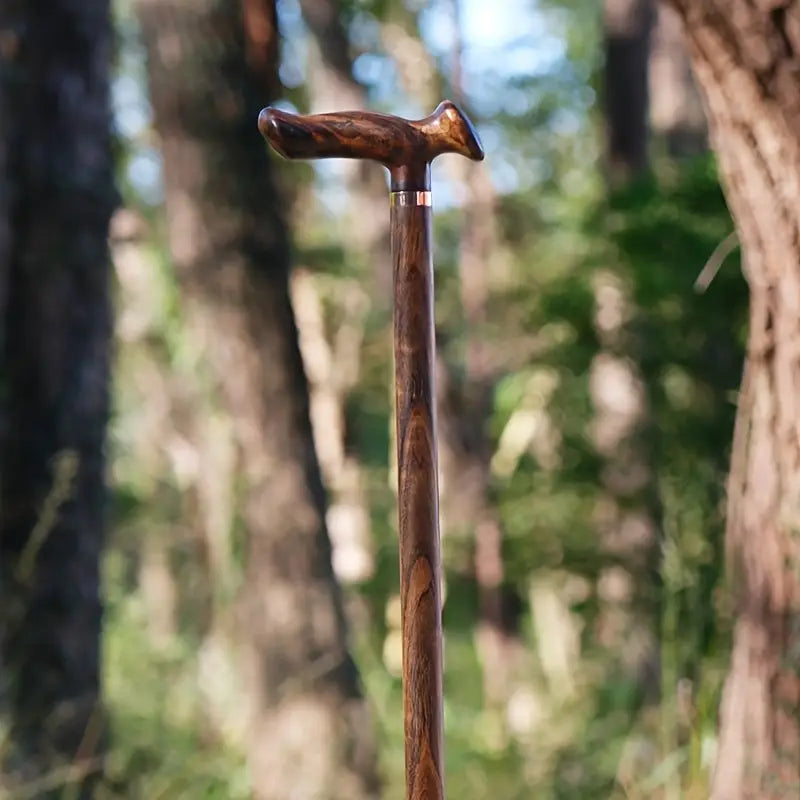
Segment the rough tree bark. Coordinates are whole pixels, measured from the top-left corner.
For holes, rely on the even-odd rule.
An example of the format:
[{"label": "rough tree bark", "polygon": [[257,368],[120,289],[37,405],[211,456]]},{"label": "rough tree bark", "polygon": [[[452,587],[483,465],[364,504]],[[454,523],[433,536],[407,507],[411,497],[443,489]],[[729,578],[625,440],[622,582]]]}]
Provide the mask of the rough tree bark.
[{"label": "rough tree bark", "polygon": [[604,82],[607,149],[607,165],[609,180],[614,185],[644,170],[648,163],[648,118],[649,108],[648,85],[648,64],[653,13],[653,0],[604,0],[605,78]]},{"label": "rough tree bark", "polygon": [[723,185],[742,247],[744,268],[750,289],[750,324],[745,371],[740,394],[728,491],[727,542],[738,600],[732,661],[721,706],[719,748],[712,789],[714,800],[737,800],[741,798],[787,798],[800,796],[800,494],[800,89],[800,2],[792,0],[672,0],[682,18],[697,79],[705,98],[713,146],[718,155]]},{"label": "rough tree bark", "polygon": [[[347,650],[342,600],[332,572],[330,546],[325,525],[325,499],[309,421],[308,392],[289,295],[289,242],[266,151],[254,125],[258,109],[268,101],[260,71],[247,62],[241,4],[201,0],[139,0],[138,7],[147,47],[152,104],[164,158],[165,193],[171,251],[194,331],[203,338],[224,405],[232,416],[244,483],[241,513],[248,534],[246,577],[240,639],[249,643],[252,720],[250,757],[257,798],[287,797],[366,798],[377,794],[373,742],[355,665]],[[262,0],[262,11],[274,21],[274,4]]]},{"label": "rough tree bark", "polygon": [[52,0],[48,3],[12,2],[0,4],[0,151],[6,153],[0,178],[0,205],[6,216],[0,223],[0,272],[3,276],[2,359],[3,403],[0,432],[0,650],[12,744],[6,756],[6,780],[49,778],[53,790],[60,781],[76,783],[77,796],[88,796],[100,763],[104,738],[100,691],[100,624],[99,560],[103,541],[105,500],[104,459],[111,326],[107,229],[114,202],[108,87],[110,56],[109,0]]}]

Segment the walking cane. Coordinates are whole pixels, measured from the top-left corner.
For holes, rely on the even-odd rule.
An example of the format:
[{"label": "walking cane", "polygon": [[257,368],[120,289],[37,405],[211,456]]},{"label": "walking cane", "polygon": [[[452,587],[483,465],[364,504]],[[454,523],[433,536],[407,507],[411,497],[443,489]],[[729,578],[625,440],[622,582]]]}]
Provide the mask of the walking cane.
[{"label": "walking cane", "polygon": [[389,169],[391,181],[390,208],[394,290],[394,338],[398,479],[398,500],[405,736],[406,796],[408,800],[437,800],[443,797],[443,743],[441,589],[438,514],[437,450],[434,375],[435,352],[431,244],[430,163],[438,154],[455,153],[482,161],[483,149],[470,121],[452,102],[443,101],[430,116],[416,122],[378,113],[352,112],[299,116],[268,107],[259,116],[259,131],[285,158],[348,158],[376,160]]}]

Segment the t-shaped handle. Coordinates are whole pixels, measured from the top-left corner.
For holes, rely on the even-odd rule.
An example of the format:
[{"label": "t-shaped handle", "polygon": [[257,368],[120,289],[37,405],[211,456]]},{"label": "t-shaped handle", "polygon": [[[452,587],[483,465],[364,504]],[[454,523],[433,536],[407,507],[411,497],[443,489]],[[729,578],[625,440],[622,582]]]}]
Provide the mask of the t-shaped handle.
[{"label": "t-shaped handle", "polygon": [[479,161],[484,158],[484,152],[478,136],[467,116],[451,101],[443,101],[430,116],[420,120],[408,120],[395,116],[369,112],[356,111],[313,115],[295,115],[271,107],[261,110],[258,122],[260,132],[280,154],[288,158],[347,158],[375,160],[390,169],[392,191],[430,190],[430,162],[439,155],[453,152]]}]

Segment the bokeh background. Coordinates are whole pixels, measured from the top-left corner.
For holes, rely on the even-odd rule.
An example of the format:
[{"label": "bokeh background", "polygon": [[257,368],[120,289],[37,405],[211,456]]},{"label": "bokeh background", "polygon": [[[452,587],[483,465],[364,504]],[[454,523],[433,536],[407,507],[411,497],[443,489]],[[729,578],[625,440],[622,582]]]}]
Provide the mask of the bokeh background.
[{"label": "bokeh background", "polygon": [[[447,795],[468,798],[706,798],[716,745],[717,710],[730,652],[731,600],[724,578],[723,507],[747,310],[746,289],[677,20],[654,3],[577,0],[139,0],[116,0],[111,85],[117,205],[111,223],[114,308],[113,400],[107,452],[112,498],[103,569],[102,685],[110,723],[107,796],[153,798],[376,797],[375,773],[387,800],[403,797],[403,740],[392,404],[391,298],[386,177],[379,166],[343,162],[289,163],[267,154],[255,121],[264,104],[302,112],[365,108],[419,118],[448,96],[472,116],[487,151],[482,165],[442,156],[433,169],[444,594]],[[326,769],[330,795],[304,788]]]}]

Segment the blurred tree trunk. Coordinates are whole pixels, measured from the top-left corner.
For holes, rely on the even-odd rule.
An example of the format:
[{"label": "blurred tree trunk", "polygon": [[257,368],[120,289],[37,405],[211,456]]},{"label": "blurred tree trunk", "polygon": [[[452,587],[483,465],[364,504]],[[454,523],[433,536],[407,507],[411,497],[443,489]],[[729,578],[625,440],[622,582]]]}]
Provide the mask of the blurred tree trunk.
[{"label": "blurred tree trunk", "polygon": [[[332,572],[330,546],[325,525],[325,499],[309,421],[308,392],[289,295],[289,244],[266,150],[255,128],[256,112],[268,97],[263,65],[252,64],[252,52],[276,52],[266,40],[275,35],[273,3],[248,3],[247,49],[242,4],[206,0],[139,0],[138,6],[147,47],[151,96],[164,159],[165,192],[171,250],[195,333],[202,338],[225,405],[233,420],[242,472],[241,516],[247,532],[246,575],[239,638],[248,651],[247,667],[252,713],[250,757],[257,798],[313,797],[366,798],[376,794],[374,751],[367,712],[354,663],[347,649],[342,599]],[[253,49],[253,15],[265,22],[266,38]]]},{"label": "blurred tree trunk", "polygon": [[711,796],[717,800],[799,797],[800,791],[800,490],[800,202],[800,1],[757,3],[740,0],[674,0],[688,38],[692,60],[708,109],[712,142],[717,153],[728,203],[735,219],[750,290],[750,325],[745,372],[741,389],[728,490],[727,548],[731,557],[738,600],[732,660],[721,707],[719,748]]},{"label": "blurred tree trunk", "polygon": [[[444,441],[451,472],[445,483],[451,523],[472,529],[474,541],[474,571],[479,597],[479,620],[476,637],[483,674],[484,701],[487,707],[503,708],[512,691],[512,679],[519,642],[508,593],[504,589],[503,533],[499,516],[491,494],[491,461],[494,448],[489,433],[497,373],[489,352],[487,336],[489,288],[492,277],[492,261],[498,245],[497,198],[487,166],[458,159],[451,162],[450,167],[464,194],[464,217],[458,258],[461,305],[466,332],[464,381],[458,385],[452,374],[444,376],[444,391],[451,396],[442,400]],[[454,102],[466,104],[463,56],[463,25],[460,0],[450,0],[454,26],[450,83]]]},{"label": "blurred tree trunk", "polygon": [[[323,329],[315,321],[324,311],[313,275],[295,275],[293,286],[304,358],[311,358],[315,366],[310,369],[312,419],[324,477],[331,494],[328,520],[336,572],[341,581],[366,580],[374,571],[371,525],[365,487],[367,482],[359,456],[347,446],[348,434],[346,412],[347,397],[358,381],[361,362],[360,346],[368,313],[381,317],[388,327],[390,322],[392,268],[390,257],[388,198],[385,171],[372,162],[338,160],[336,168],[340,175],[343,221],[348,234],[341,242],[349,262],[363,268],[367,286],[351,285],[338,295],[340,326],[327,341]],[[366,88],[354,78],[352,48],[343,22],[340,0],[300,0],[299,7],[310,32],[308,68],[311,112],[367,108]],[[387,368],[391,363],[389,331],[381,340]]]},{"label": "blurred tree trunk", "polygon": [[[8,286],[8,274],[10,265],[11,239],[9,153],[11,141],[11,133],[14,127],[14,118],[11,112],[12,100],[9,83],[9,63],[14,56],[18,43],[15,35],[0,34],[0,188],[0,254],[0,321],[4,321]],[[11,5],[4,9],[0,9],[0,22],[6,27],[11,18]],[[0,322],[0,352],[4,349],[5,336],[4,325]],[[0,436],[5,426],[4,420],[5,416],[4,407],[0,403]],[[19,9],[14,12],[19,15]],[[3,680],[0,676],[0,686]]]},{"label": "blurred tree trunk", "polygon": [[673,8],[659,3],[656,9],[656,15],[651,37],[649,65],[650,125],[653,139],[662,146],[668,156],[676,158],[698,155],[708,150],[707,127],[701,97],[693,76],[689,57],[679,17]]},{"label": "blurred tree trunk", "polygon": [[649,107],[648,84],[648,63],[650,52],[650,39],[653,16],[653,0],[604,0],[605,77],[604,81],[608,176],[612,186],[644,171],[648,165],[648,121]]},{"label": "blurred tree trunk", "polygon": [[[338,111],[349,109],[363,109],[367,107],[366,89],[353,76],[353,56],[347,32],[342,23],[342,10],[340,0],[299,0],[302,15],[312,35],[312,56],[310,66],[311,112]],[[391,304],[392,270],[390,257],[388,213],[376,213],[377,208],[388,207],[387,182],[385,172],[372,163],[361,161],[339,162],[347,183],[343,191],[349,205],[350,238],[355,243],[356,255],[370,267],[376,305],[381,309],[389,309]]]},{"label": "blurred tree trunk", "polygon": [[[602,490],[594,516],[603,548],[618,559],[621,565],[602,570],[596,588],[603,607],[597,621],[596,638],[611,652],[616,653],[626,673],[651,697],[658,687],[657,617],[653,578],[658,558],[657,535],[659,509],[649,448],[651,424],[647,389],[641,374],[634,322],[637,312],[624,279],[611,267],[597,270],[593,278],[595,332],[600,345],[589,370],[589,391],[594,410],[590,434],[601,461],[600,480]],[[606,158],[611,194],[647,169],[650,134],[648,76],[654,9],[653,0],[605,0],[605,30]]]},{"label": "blurred tree trunk", "polygon": [[[115,200],[111,152],[108,77],[111,54],[110,10],[108,0],[52,0],[48,3],[7,2],[0,5],[0,149],[0,201],[5,218],[0,223],[0,274],[3,282],[2,353],[3,404],[0,449],[0,649],[12,748],[4,754],[7,780],[47,778],[61,797],[61,783],[77,783],[77,796],[87,796],[101,765],[105,725],[99,699],[101,606],[99,566],[104,530],[106,498],[104,451],[107,416],[111,322],[107,228]],[[36,796],[49,793],[43,782]]]},{"label": "blurred tree trunk", "polygon": [[318,64],[312,76],[312,103],[316,111],[337,111],[347,109],[357,109],[365,107],[366,89],[356,81],[352,71],[353,60],[349,38],[341,20],[342,10],[340,0],[298,0],[304,20],[310,31],[318,54]]}]

